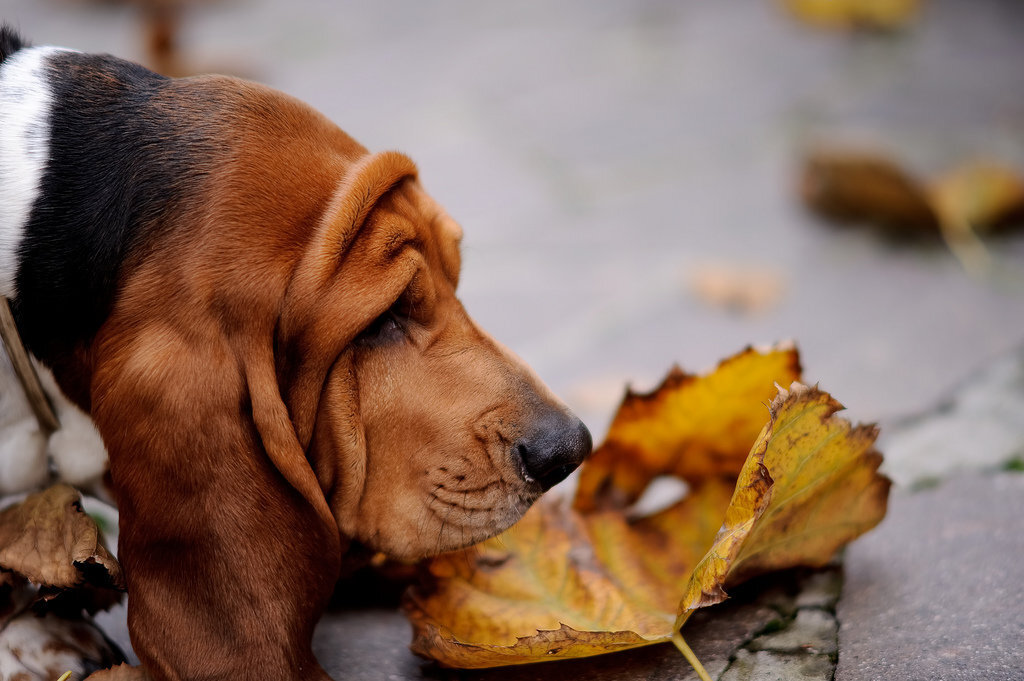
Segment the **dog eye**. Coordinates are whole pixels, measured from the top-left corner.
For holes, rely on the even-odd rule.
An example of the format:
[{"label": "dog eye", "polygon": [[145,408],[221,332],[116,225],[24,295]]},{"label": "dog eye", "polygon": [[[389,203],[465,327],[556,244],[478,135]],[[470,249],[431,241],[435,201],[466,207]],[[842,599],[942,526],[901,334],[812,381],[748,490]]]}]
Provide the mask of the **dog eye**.
[{"label": "dog eye", "polygon": [[399,310],[398,302],[384,313],[374,320],[360,335],[360,340],[368,342],[388,342],[405,337],[405,318]]}]

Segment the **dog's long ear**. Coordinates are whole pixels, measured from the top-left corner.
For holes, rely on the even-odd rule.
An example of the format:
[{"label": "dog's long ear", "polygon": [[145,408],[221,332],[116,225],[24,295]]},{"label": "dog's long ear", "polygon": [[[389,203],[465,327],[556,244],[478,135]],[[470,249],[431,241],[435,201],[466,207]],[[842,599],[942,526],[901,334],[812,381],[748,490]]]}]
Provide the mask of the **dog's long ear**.
[{"label": "dog's long ear", "polygon": [[[328,680],[312,654],[310,642],[314,625],[330,595],[340,567],[340,536],[319,489],[289,485],[277,462],[302,455],[281,408],[274,410],[262,384],[273,380],[273,358],[260,358],[260,344],[238,344],[252,330],[225,333],[222,317],[178,304],[160,314],[143,312],[160,306],[159,299],[116,312],[101,332],[93,381],[92,413],[108,448],[115,491],[120,510],[119,558],[125,570],[130,596],[128,621],[134,649],[154,680],[193,678],[260,678]],[[295,461],[287,472],[304,485],[300,464]]]},{"label": "dog's long ear", "polygon": [[[333,361],[369,316],[381,314],[397,294],[386,280],[368,288],[348,259],[378,262],[357,237],[379,197],[416,170],[406,158],[396,153],[368,157],[351,167],[301,260],[269,261],[263,256],[225,268],[219,253],[237,247],[239,256],[260,251],[244,246],[246,234],[211,232],[221,245],[199,253],[175,252],[147,260],[127,282],[93,346],[92,413],[110,453],[111,471],[121,511],[120,551],[131,595],[129,626],[135,650],[155,679],[234,677],[326,679],[310,650],[311,631],[333,588],[340,566],[343,539],[306,453],[318,392]],[[287,407],[284,399],[297,397],[298,407]],[[166,291],[176,291],[171,304]]]},{"label": "dog's long ear", "polygon": [[331,364],[358,332],[365,321],[380,315],[398,292],[389,290],[387,282],[369,282],[370,276],[359,268],[342,274],[341,265],[376,202],[402,179],[416,175],[412,161],[394,151],[363,157],[346,173],[289,283],[275,329],[270,318],[253,333],[247,334],[235,349],[241,354],[255,424],[267,455],[288,482],[304,496],[325,523],[335,522],[306,453],[312,432],[317,401]]},{"label": "dog's long ear", "polygon": [[380,240],[360,239],[368,216],[383,196],[403,181],[416,176],[416,167],[410,159],[398,152],[385,152],[365,157],[348,172],[335,194],[298,266],[289,286],[278,327],[278,374],[286,388],[285,401],[288,405],[295,432],[303,448],[307,447],[312,436],[319,398],[331,367],[344,350],[367,324],[385,312],[407,283],[400,263],[393,263],[389,249],[397,249],[405,244]]},{"label": "dog's long ear", "polygon": [[[313,626],[332,590],[340,567],[342,537],[306,453],[318,394],[333,360],[358,332],[366,317],[381,314],[397,294],[386,280],[369,287],[346,259],[371,258],[357,237],[377,200],[416,169],[398,153],[366,157],[349,171],[299,263],[254,261],[226,269],[216,253],[176,253],[148,260],[127,283],[94,345],[93,414],[107,445],[123,524],[119,544],[131,595],[129,625],[135,649],[154,678],[238,677],[325,679],[309,648]],[[261,278],[256,286],[244,276],[257,270]],[[291,397],[299,407],[286,407],[285,397]],[[168,303],[168,290],[176,291],[173,303]]]}]

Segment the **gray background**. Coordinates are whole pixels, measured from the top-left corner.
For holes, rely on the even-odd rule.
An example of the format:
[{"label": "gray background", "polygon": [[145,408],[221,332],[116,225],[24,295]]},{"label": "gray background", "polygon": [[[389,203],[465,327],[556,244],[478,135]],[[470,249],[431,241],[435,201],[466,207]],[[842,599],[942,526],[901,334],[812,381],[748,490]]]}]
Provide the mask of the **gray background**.
[{"label": "gray background", "polygon": [[[898,35],[854,35],[813,30],[794,21],[778,2],[649,0],[488,3],[471,1],[354,3],[321,0],[195,2],[180,33],[187,57],[200,69],[227,70],[258,79],[311,103],[373,150],[397,148],[417,159],[424,184],[466,229],[462,299],[481,324],[522,356],[581,414],[600,439],[625,382],[649,389],[674,361],[700,372],[745,346],[795,338],[803,352],[807,379],[834,393],[857,419],[888,421],[919,412],[950,391],[972,371],[1024,340],[1024,241],[1018,236],[989,243],[1000,264],[994,277],[971,278],[941,244],[894,245],[865,230],[830,228],[805,212],[794,197],[801,150],[816,141],[855,140],[888,150],[915,173],[934,174],[969,156],[987,155],[1024,165],[1024,9],[1011,0],[932,1],[908,31]],[[138,12],[132,6],[51,0],[0,0],[0,13],[35,41],[143,59]],[[693,294],[689,281],[707,263],[767,269],[785,280],[779,305],[748,316],[708,305]]]}]

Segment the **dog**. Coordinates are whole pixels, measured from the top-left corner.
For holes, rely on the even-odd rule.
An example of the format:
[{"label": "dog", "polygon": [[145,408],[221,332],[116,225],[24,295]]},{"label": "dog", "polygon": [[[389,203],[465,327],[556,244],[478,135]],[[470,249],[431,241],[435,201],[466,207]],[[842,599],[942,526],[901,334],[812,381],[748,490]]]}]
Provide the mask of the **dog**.
[{"label": "dog", "polygon": [[217,75],[171,80],[117,58],[50,47],[29,47],[9,28],[0,29],[0,294],[8,298],[25,345],[54,375],[64,395],[94,420],[109,454],[109,477],[120,512],[119,553],[129,590],[128,623],[133,647],[152,679],[329,679],[310,651],[311,634],[348,556],[374,550],[407,561],[473,544],[507,529],[545,491],[576,468],[592,449],[589,431],[517,357],[474,323],[457,298],[461,228],[421,187],[414,162],[398,152],[371,153],[323,116],[294,98],[255,83]]}]

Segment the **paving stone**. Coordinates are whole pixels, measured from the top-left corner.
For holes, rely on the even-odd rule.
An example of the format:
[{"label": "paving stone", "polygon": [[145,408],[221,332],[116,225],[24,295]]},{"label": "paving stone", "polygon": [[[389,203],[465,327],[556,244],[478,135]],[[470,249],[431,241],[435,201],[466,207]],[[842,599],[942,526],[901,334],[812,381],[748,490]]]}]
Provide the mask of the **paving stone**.
[{"label": "paving stone", "polygon": [[813,607],[833,611],[841,593],[843,581],[841,568],[835,567],[809,573],[801,583],[801,589],[795,600],[795,606],[799,608]]},{"label": "paving stone", "polygon": [[928,679],[932,681],[964,681],[978,679],[1006,681],[1024,679],[1024,606],[1024,474],[1005,473],[996,475],[957,477],[925,491],[893,494],[887,519],[876,529],[852,544],[845,553],[845,583],[838,607],[840,652],[836,681],[872,681],[876,679]]},{"label": "paving stone", "polygon": [[825,654],[833,654],[837,652],[837,635],[838,625],[835,618],[832,614],[820,609],[802,609],[797,612],[796,619],[782,630],[756,637],[748,646],[751,651],[763,650],[781,652],[795,652],[804,651]]},{"label": "paving stone", "polygon": [[805,653],[789,654],[764,651],[754,652],[740,650],[733,662],[721,677],[719,681],[830,681],[833,670],[833,663],[827,655]]},{"label": "paving stone", "polygon": [[[325,668],[337,681],[413,681],[421,679],[440,679],[446,681],[563,681],[567,678],[593,679],[597,681],[696,681],[696,675],[681,654],[670,644],[662,644],[596,657],[486,670],[447,670],[414,656],[407,647],[411,638],[411,628],[403,616],[394,610],[330,611],[319,624],[314,637],[314,651]],[[716,678],[723,672],[736,648],[778,616],[774,610],[756,601],[755,595],[741,592],[739,596],[719,606],[694,613],[683,632],[686,640],[711,675]]]},{"label": "paving stone", "polygon": [[883,469],[897,484],[907,485],[940,478],[955,471],[997,467],[1013,457],[1024,455],[1024,345],[976,373],[938,407],[883,432],[879,445],[886,457]]}]

